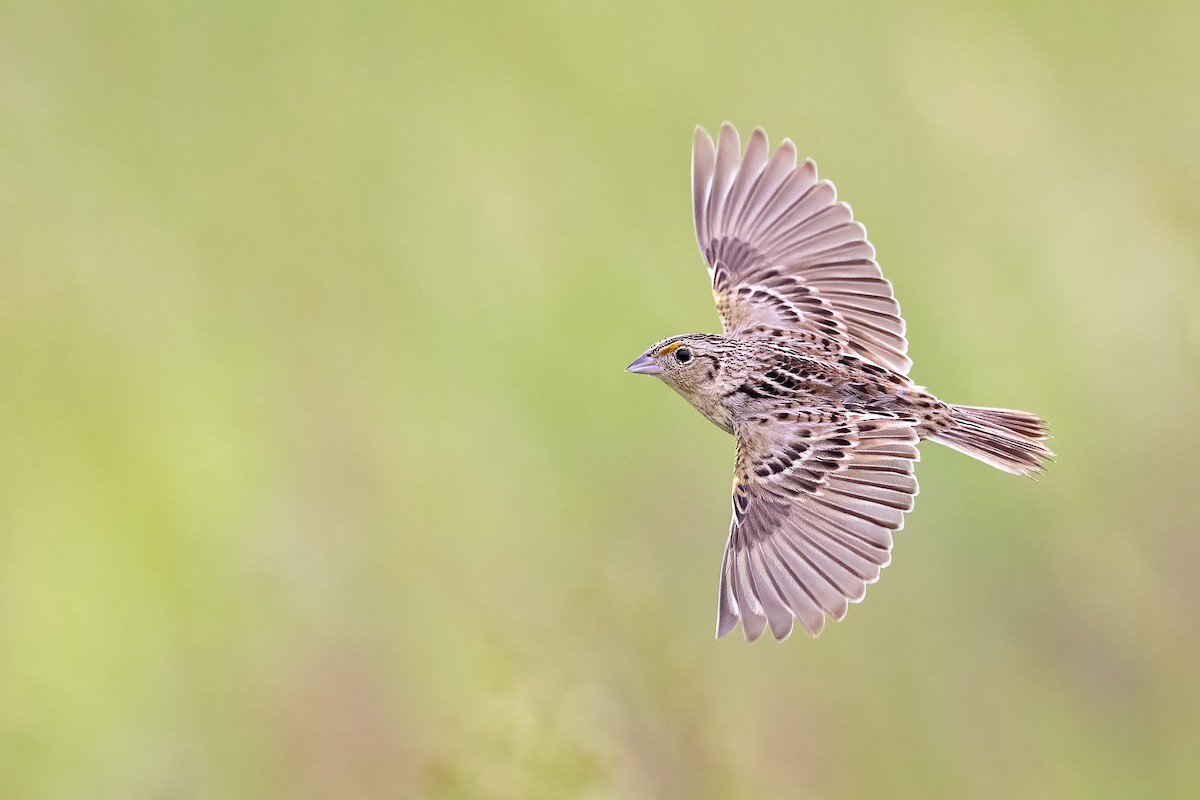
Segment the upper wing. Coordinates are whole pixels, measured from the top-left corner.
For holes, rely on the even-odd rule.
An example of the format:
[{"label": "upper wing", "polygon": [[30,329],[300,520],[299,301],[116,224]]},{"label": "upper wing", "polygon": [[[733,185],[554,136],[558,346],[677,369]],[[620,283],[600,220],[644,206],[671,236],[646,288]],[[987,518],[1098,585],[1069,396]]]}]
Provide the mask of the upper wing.
[{"label": "upper wing", "polygon": [[904,323],[890,283],[884,279],[862,224],[855,222],[849,205],[836,201],[836,190],[830,181],[818,181],[815,162],[808,160],[797,166],[795,145],[787,138],[769,158],[767,137],[761,129],[754,130],[743,157],[737,132],[728,122],[722,126],[717,147],[703,129],[697,128],[693,148],[692,184],[695,225],[700,248],[708,263],[713,289],[727,335],[777,335],[780,330],[830,349],[848,350],[904,375],[910,369]]},{"label": "upper wing", "polygon": [[778,640],[790,635],[794,617],[815,637],[823,628],[826,615],[841,620],[851,602],[858,602],[889,562],[893,531],[903,526],[903,513],[911,509],[918,486],[913,472],[919,438],[908,421],[802,412],[756,417],[735,425],[737,453],[731,530],[722,562],[717,636],[724,636],[741,620],[747,640],[757,640],[768,624]]}]

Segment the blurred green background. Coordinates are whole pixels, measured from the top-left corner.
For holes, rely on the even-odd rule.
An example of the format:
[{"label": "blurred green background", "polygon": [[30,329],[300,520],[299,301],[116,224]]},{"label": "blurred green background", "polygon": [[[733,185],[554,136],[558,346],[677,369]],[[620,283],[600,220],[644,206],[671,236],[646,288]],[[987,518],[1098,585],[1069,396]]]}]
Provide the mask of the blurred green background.
[{"label": "blurred green background", "polygon": [[[1193,4],[1048,4],[546,3],[4,3],[0,40],[0,786],[2,798],[1108,798],[1200,796],[1200,310],[1199,9]],[[928,443],[919,472],[924,492],[882,579],[844,623],[781,643],[713,640],[717,574],[728,519],[732,442],[662,386],[621,370],[653,340],[717,325],[690,223],[689,154],[693,125],[725,121],[795,139],[864,219],[907,316],[916,379],[953,401],[1034,409],[1052,422],[1059,462],[1040,483],[1018,480]]]}]

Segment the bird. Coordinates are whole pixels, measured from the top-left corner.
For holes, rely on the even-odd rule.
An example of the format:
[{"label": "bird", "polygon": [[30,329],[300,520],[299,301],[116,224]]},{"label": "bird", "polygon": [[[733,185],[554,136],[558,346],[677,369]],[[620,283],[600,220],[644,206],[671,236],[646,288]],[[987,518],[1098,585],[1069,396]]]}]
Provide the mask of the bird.
[{"label": "bird", "polygon": [[723,637],[741,623],[746,640],[755,641],[769,628],[776,640],[788,638],[796,622],[815,638],[829,619],[841,620],[891,561],[893,532],[900,529],[919,489],[914,472],[919,442],[928,438],[1011,474],[1036,477],[1052,459],[1045,421],[1024,411],[944,403],[911,379],[904,321],[891,284],[883,275],[865,230],[810,158],[798,163],[796,146],[786,138],[772,154],[765,131],[755,128],[743,151],[737,129],[725,122],[715,141],[698,125],[693,142],[691,176],[694,228],[724,332],[677,335],[655,343],[627,367],[628,372],[655,376],[736,441],[731,521],[720,570],[716,637]]}]

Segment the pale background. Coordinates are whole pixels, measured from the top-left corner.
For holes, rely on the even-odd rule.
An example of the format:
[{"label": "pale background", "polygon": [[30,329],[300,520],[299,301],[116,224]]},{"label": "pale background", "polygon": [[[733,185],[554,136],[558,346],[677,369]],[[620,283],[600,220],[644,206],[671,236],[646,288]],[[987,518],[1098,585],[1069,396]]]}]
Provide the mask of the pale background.
[{"label": "pale background", "polygon": [[[1197,5],[1077,2],[1044,4],[638,3],[4,3],[0,44],[0,797],[49,798],[1111,798],[1200,796],[1200,266],[1200,67]],[[879,585],[819,640],[713,641],[717,572],[728,519],[732,442],[662,386],[621,369],[655,339],[717,325],[691,229],[687,164],[693,127],[725,121],[795,139],[866,223],[909,322],[915,378],[952,401],[1031,408],[1050,420],[1060,461],[1040,483],[1012,478],[928,443],[918,472],[924,491]]]}]

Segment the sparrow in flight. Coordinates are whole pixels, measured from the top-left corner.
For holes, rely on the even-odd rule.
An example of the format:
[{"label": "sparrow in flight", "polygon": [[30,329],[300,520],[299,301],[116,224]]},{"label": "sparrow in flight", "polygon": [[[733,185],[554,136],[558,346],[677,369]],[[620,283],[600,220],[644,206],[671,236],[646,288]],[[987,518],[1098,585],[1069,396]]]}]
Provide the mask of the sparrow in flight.
[{"label": "sparrow in flight", "polygon": [[716,143],[698,127],[693,143],[692,190],[695,229],[723,326],[723,334],[686,334],[659,341],[627,367],[630,372],[655,375],[736,440],[732,522],[720,572],[717,637],[728,634],[740,619],[747,640],[754,641],[768,628],[778,640],[790,635],[794,620],[815,637],[829,617],[840,621],[890,561],[893,531],[900,529],[919,489],[913,472],[920,440],[931,439],[1017,476],[1038,473],[1051,457],[1044,421],[1026,412],[946,403],[910,379],[904,323],[890,283],[884,279],[863,227],[810,159],[798,164],[795,146],[787,138],[772,154],[764,131],[754,130],[743,154],[737,130],[725,123]]}]

